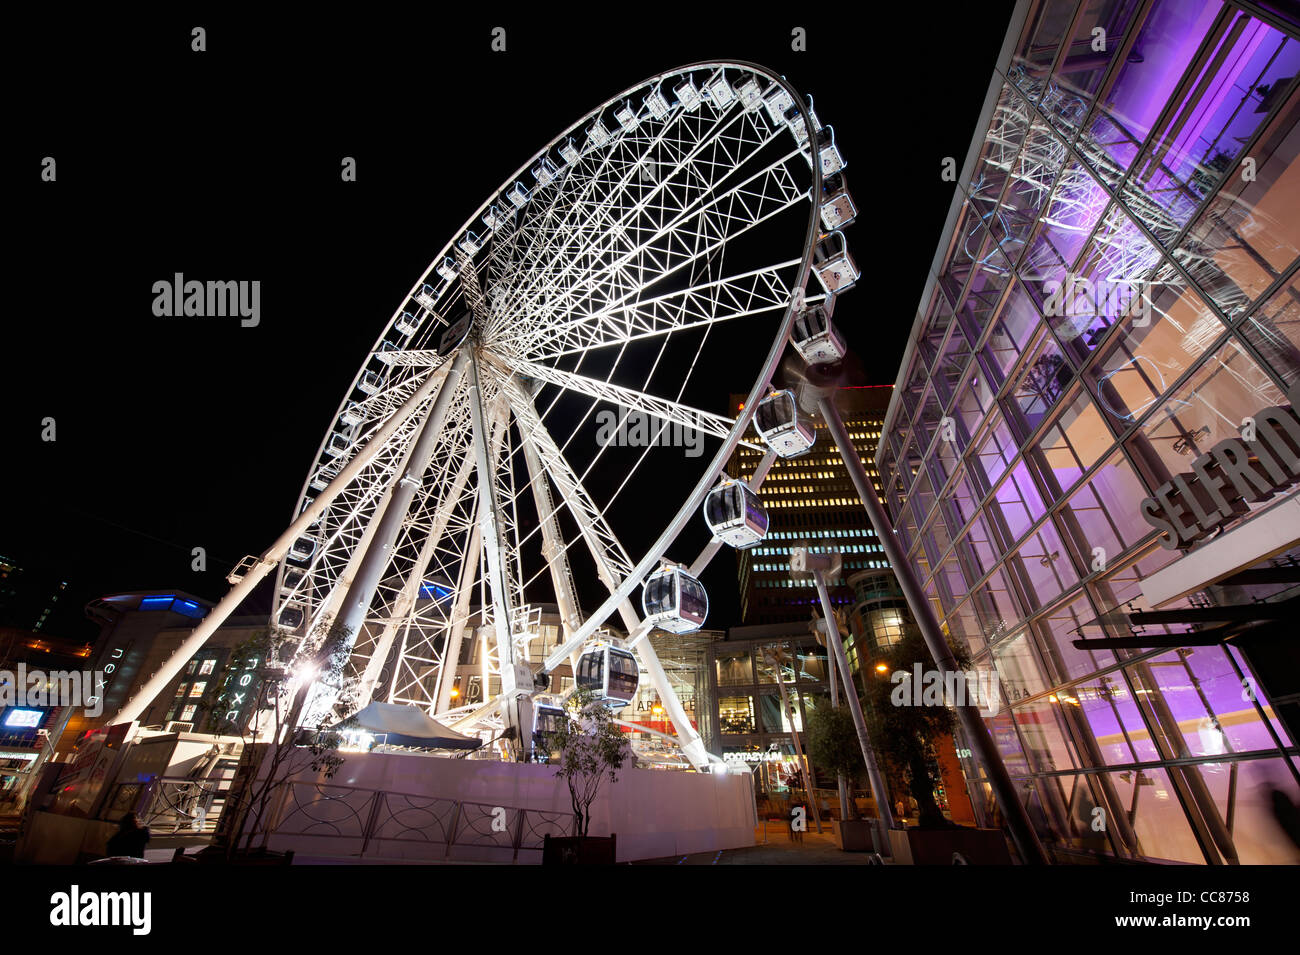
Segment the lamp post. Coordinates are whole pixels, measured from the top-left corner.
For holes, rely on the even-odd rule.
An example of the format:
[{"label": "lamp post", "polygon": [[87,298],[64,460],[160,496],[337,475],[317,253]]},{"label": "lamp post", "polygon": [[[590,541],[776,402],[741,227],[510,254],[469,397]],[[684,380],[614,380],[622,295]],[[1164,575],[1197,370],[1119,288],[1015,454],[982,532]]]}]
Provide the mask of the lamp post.
[{"label": "lamp post", "polygon": [[895,824],[888,802],[888,793],[879,770],[869,738],[859,699],[849,673],[846,656],[834,616],[827,589],[825,572],[839,573],[841,559],[838,553],[811,553],[807,547],[792,547],[790,569],[793,574],[812,573],[826,623],[827,637],[840,678],[843,682],[848,704],[877,806],[878,816],[886,829],[893,829]]},{"label": "lamp post", "polygon": [[[832,708],[839,708],[839,696],[836,672],[835,656],[828,648],[827,661],[827,674]],[[849,796],[846,777],[841,771],[837,776],[837,789],[840,802],[840,816],[841,820],[849,818],[848,812],[849,806]],[[827,646],[826,634],[817,626],[817,621],[813,621],[813,632],[819,644]]]},{"label": "lamp post", "polygon": [[[941,630],[933,609],[923,592],[911,565],[898,545],[893,527],[850,439],[829,392],[823,392],[818,399],[818,406],[858,493],[883,551],[901,586],[912,614],[940,673],[946,676],[959,670],[952,652]],[[1049,861],[1013,784],[994,742],[974,704],[966,703],[955,708],[965,735],[984,766],[1008,829],[1023,860],[1030,864],[1045,864]]]},{"label": "lamp post", "polygon": [[801,744],[799,733],[794,721],[795,713],[790,704],[785,684],[781,672],[781,664],[784,654],[779,650],[768,649],[763,652],[772,663],[781,698],[783,714],[789,722],[796,756],[804,778],[804,789],[812,811],[818,834],[822,833],[822,828],[819,811],[813,791],[811,768]]}]

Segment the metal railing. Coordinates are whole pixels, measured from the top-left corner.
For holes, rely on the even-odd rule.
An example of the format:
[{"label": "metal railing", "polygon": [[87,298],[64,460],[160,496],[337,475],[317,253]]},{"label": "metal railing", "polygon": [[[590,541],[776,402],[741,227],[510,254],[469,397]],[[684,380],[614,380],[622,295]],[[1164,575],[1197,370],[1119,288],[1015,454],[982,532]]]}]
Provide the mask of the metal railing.
[{"label": "metal railing", "polygon": [[276,837],[293,836],[361,840],[358,856],[385,857],[384,846],[393,843],[414,843],[442,849],[442,859],[451,859],[455,847],[510,851],[512,862],[518,861],[521,852],[542,852],[545,836],[568,836],[575,820],[572,813],[527,809],[410,794],[315,783],[288,782],[274,812],[267,815],[272,821],[268,831],[255,821],[255,834]]},{"label": "metal railing", "polygon": [[150,785],[151,793],[145,797],[142,810],[137,813],[140,822],[158,834],[179,834],[183,832],[211,835],[214,831],[231,782],[227,779],[212,779],[198,780],[184,777],[168,778],[155,779]]}]

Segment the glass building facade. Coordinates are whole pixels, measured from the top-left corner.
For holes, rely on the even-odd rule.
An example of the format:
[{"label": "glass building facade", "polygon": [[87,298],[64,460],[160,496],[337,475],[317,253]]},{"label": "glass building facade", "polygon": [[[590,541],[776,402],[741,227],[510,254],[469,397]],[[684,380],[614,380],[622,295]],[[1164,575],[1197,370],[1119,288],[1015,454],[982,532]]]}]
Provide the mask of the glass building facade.
[{"label": "glass building facade", "polygon": [[[1134,612],[1206,610],[1232,602],[1280,601],[1295,592],[1299,505],[1294,484],[1232,515],[1211,539],[1170,550],[1141,507],[1223,440],[1242,437],[1261,408],[1289,406],[1287,393],[1300,377],[1300,28],[1261,6],[1201,0],[1040,0],[1019,5],[914,326],[875,459],[897,534],[949,636],[999,675],[1005,705],[988,725],[1043,840],[1059,857],[1080,853],[1193,863],[1294,863],[1297,850],[1273,820],[1273,790],[1298,797],[1294,669],[1271,650],[1250,653],[1245,640],[1211,639],[1198,623],[1134,624]],[[1226,571],[1253,564],[1262,587],[1221,587]],[[985,822],[993,810],[975,763],[963,764],[974,796],[983,785]]]}]

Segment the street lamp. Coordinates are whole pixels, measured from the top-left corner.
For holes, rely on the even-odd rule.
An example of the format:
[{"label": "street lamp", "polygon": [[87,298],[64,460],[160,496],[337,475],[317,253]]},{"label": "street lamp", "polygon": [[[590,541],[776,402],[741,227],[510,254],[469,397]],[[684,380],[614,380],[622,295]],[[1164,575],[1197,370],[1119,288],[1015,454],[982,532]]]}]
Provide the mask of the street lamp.
[{"label": "street lamp", "polygon": [[894,821],[887,794],[868,736],[865,721],[855,687],[850,676],[845,652],[826,584],[826,574],[838,575],[841,567],[840,553],[811,553],[807,546],[791,547],[790,571],[794,577],[811,574],[815,584],[825,621],[827,638],[838,674],[843,683],[848,705],[851,713],[881,822],[888,829],[894,828]]}]

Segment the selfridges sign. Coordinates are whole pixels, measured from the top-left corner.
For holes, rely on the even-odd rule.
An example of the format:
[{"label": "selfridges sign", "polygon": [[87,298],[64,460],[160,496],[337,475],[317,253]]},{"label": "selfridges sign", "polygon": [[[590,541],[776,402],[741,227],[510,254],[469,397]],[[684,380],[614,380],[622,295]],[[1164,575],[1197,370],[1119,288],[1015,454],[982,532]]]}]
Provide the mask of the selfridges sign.
[{"label": "selfridges sign", "polygon": [[1300,481],[1300,418],[1296,410],[1300,403],[1300,381],[1289,390],[1290,407],[1268,406],[1243,422],[1241,437],[1226,438],[1191,463],[1191,472],[1177,475],[1140,504],[1144,519],[1163,533],[1160,539],[1166,549],[1184,549],[1209,535],[1219,527],[1246,512],[1250,504],[1263,502]]}]

